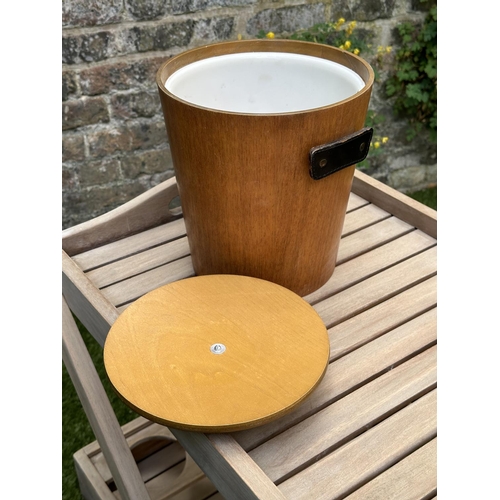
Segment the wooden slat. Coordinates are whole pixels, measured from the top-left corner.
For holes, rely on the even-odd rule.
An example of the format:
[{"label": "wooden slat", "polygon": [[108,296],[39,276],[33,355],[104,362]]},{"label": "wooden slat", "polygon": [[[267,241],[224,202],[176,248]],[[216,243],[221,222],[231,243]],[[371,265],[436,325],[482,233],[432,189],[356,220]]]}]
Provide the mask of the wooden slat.
[{"label": "wooden slat", "polygon": [[110,302],[106,300],[97,288],[84,274],[72,259],[62,250],[62,288],[63,294],[71,310],[78,318],[93,336],[101,346],[103,346],[110,327],[117,318],[119,313],[116,309]]},{"label": "wooden slat", "polygon": [[176,499],[184,497],[183,492],[188,493],[187,498],[194,500],[197,498],[201,499],[217,491],[213,484],[190,458],[168,469],[149,480],[146,484],[147,491],[152,499]]},{"label": "wooden slat", "polygon": [[[373,297],[368,303],[374,304],[374,300],[379,301],[418,282],[435,273],[435,251],[431,249],[366,280],[356,286],[351,287],[353,295],[360,301],[366,301],[369,294]],[[120,306],[127,303],[156,288],[176,280],[195,275],[190,257],[185,257],[176,261],[146,272],[119,283],[110,286],[102,290],[102,294],[121,311]],[[329,327],[332,323],[329,317],[332,313],[331,309],[337,311],[350,311],[358,304],[350,303],[345,309],[343,303],[340,309],[336,306],[330,307],[330,301],[352,301],[352,297],[346,295],[338,294],[333,297],[314,306],[318,312],[325,311],[323,319]],[[349,267],[357,273],[356,266]],[[384,254],[380,253],[381,259],[385,259]],[[361,288],[364,293],[358,293],[362,284]],[[357,281],[358,277],[352,280]]]},{"label": "wooden slat", "polygon": [[75,468],[78,479],[80,490],[84,499],[112,500],[116,500],[109,488],[93,465],[91,461],[83,449],[79,449],[73,456]]},{"label": "wooden slat", "polygon": [[330,364],[323,380],[312,394],[298,407],[289,414],[278,420],[256,428],[233,434],[244,450],[250,450],[289,428],[371,380],[431,346],[436,342],[436,310],[432,310],[404,324]]},{"label": "wooden slat", "polygon": [[179,216],[170,212],[169,207],[170,202],[178,195],[178,191],[175,177],[172,177],[119,207],[82,224],[64,230],[62,239],[63,249],[70,256],[75,255],[120,239],[179,218]]},{"label": "wooden slat", "polygon": [[352,186],[352,191],[360,196],[404,221],[412,225],[433,237],[437,239],[437,211],[430,208],[417,201],[369,176],[356,169]]},{"label": "wooden slat", "polygon": [[351,192],[349,198],[347,207],[346,212],[349,212],[357,209],[368,204],[369,204],[369,202],[358,195],[354,193]]},{"label": "wooden slat", "polygon": [[418,500],[426,498],[435,493],[437,485],[437,437],[389,469],[347,497],[348,500],[397,500]]},{"label": "wooden slat", "polygon": [[437,302],[437,277],[434,276],[375,306],[329,329],[330,347],[330,360],[335,360],[374,339],[436,306]]},{"label": "wooden slat", "polygon": [[110,469],[123,498],[133,500],[150,499],[137,467],[103,387],[92,360],[81,337],[67,305],[63,298],[62,304],[63,320],[63,359],[93,431],[100,444]]},{"label": "wooden slat", "polygon": [[415,229],[406,223],[394,217],[391,217],[378,223],[351,234],[341,239],[337,259],[337,266],[342,263],[377,247]]},{"label": "wooden slat", "polygon": [[[127,445],[133,450],[139,443],[143,443],[155,438],[164,439],[166,444],[169,441],[176,442],[175,438],[168,428],[157,424],[155,424],[139,430],[130,436],[128,436],[124,433],[127,441]],[[86,451],[91,457],[93,465],[102,477],[104,481],[108,482],[112,480],[112,475],[101,449],[99,448],[93,453],[88,448]],[[133,451],[136,460],[142,460],[144,456],[139,456]]]},{"label": "wooden slat", "polygon": [[179,219],[174,221],[110,243],[106,245],[86,251],[72,257],[75,262],[85,271],[98,267],[123,258],[168,242],[186,235],[184,219]]},{"label": "wooden slat", "polygon": [[323,500],[341,498],[359,487],[387,469],[435,437],[437,432],[436,411],[436,390],[422,397],[311,466],[278,486],[288,500],[308,499]]},{"label": "wooden slat", "polygon": [[235,497],[234,492],[238,492],[237,500],[286,500],[278,489],[233,438],[231,434],[205,434],[172,429],[172,431],[182,445],[191,456],[196,457],[196,461],[224,497],[230,499]]},{"label": "wooden slat", "polygon": [[388,268],[431,247],[435,246],[435,240],[418,230],[406,234],[354,259],[337,266],[332,276],[328,282],[316,291],[303,298],[313,305],[323,299],[375,274]]},{"label": "wooden slat", "polygon": [[189,245],[186,237],[184,237],[173,241],[147,250],[140,253],[111,263],[93,270],[86,273],[87,277],[99,288],[101,288],[134,276],[189,255]]},{"label": "wooden slat", "polygon": [[361,229],[390,217],[389,213],[372,204],[370,204],[351,212],[348,212],[345,217],[342,233],[343,237]]},{"label": "wooden slat", "polygon": [[286,478],[330,452],[356,435],[361,433],[401,407],[436,387],[436,347],[433,347],[381,376],[321,411],[251,451],[250,455],[255,461],[276,484]]},{"label": "wooden slat", "polygon": [[314,307],[328,328],[346,319],[387,299],[436,274],[436,248],[434,247],[352,286],[345,290],[314,305]]},{"label": "wooden slat", "polygon": [[185,257],[168,264],[159,267],[114,285],[112,285],[102,290],[103,296],[118,307],[128,303],[138,298],[146,293],[166,284],[195,275],[190,257]]}]

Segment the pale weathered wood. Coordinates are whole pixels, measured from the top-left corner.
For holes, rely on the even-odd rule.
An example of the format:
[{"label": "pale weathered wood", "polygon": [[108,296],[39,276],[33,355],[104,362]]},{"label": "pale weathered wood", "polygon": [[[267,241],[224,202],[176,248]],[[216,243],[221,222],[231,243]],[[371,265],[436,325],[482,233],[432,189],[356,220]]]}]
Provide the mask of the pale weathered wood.
[{"label": "pale weathered wood", "polygon": [[337,258],[337,266],[342,263],[364,253],[414,230],[414,228],[406,223],[394,217],[390,217],[370,226],[349,235],[342,237]]},{"label": "pale weathered wood", "polygon": [[353,233],[390,217],[389,213],[372,204],[370,204],[360,208],[360,209],[346,214],[342,230],[342,237],[345,237]]},{"label": "pale weathered wood", "polygon": [[150,499],[137,467],[97,373],[69,309],[63,297],[62,303],[63,321],[63,359],[94,433],[101,446],[122,498],[131,500]]},{"label": "pale weathered wood", "polygon": [[[329,327],[331,363],[321,384],[302,404],[281,419],[250,430],[227,434],[208,435],[178,431],[179,442],[195,456],[198,463],[213,480],[214,484],[193,465],[192,474],[180,475],[184,462],[169,468],[178,455],[167,456],[167,449],[154,451],[140,466],[148,493],[153,499],[202,500],[213,493],[211,499],[284,498],[271,480],[279,481],[288,500],[294,497],[321,500],[324,491],[327,499],[352,493],[352,498],[412,498],[412,492],[426,491],[420,498],[434,493],[435,464],[426,444],[435,434],[435,408],[422,395],[436,386],[435,356],[436,330],[436,213],[357,171],[347,208],[335,273],[322,290],[307,297]],[[186,244],[184,220],[146,227],[158,214],[147,214],[141,200],[97,220],[64,232],[65,244],[82,252],[70,259],[63,251],[63,289],[71,308],[102,345],[111,324],[134,300],[161,285],[192,276],[194,272]],[[75,462],[82,486],[92,499],[120,498],[119,493],[112,494],[106,484],[112,475],[97,442],[84,447],[85,456],[75,454]],[[142,417],[122,428],[128,446],[156,433],[155,425]],[[164,184],[149,205],[164,213]],[[140,456],[147,456],[148,445],[144,444]],[[109,243],[105,233],[110,227]],[[165,256],[159,249],[165,247]]]},{"label": "pale weathered wood", "polygon": [[[187,455],[179,446],[175,437],[168,428],[152,422],[141,416],[122,426],[122,431],[134,455],[135,461],[139,460],[138,467],[147,489],[148,493],[153,500],[167,499],[172,500],[203,500],[217,491],[214,486],[188,455],[188,463],[184,459]],[[108,499],[121,498],[118,491],[111,493],[108,483],[114,481],[98,441],[94,441],[75,453],[75,464],[80,470],[82,491],[92,491],[88,498],[97,499]],[[148,452],[148,442],[156,437],[171,441],[178,448],[173,450],[168,446],[145,456]],[[139,454],[137,450],[138,445],[141,449]]]},{"label": "pale weathered wood", "polygon": [[189,255],[189,246],[186,236],[173,241],[144,251],[140,253],[111,263],[90,271],[86,273],[87,277],[99,288],[118,282],[133,276],[176,260]]},{"label": "pale weathered wood", "polygon": [[79,449],[73,456],[75,468],[81,493],[86,500],[115,500],[115,498],[108,486],[103,480],[99,473],[93,465],[90,459],[85,452],[84,449]]},{"label": "pale weathered wood", "polygon": [[[146,483],[146,487],[152,499],[178,500],[186,496],[189,499],[198,498],[202,499],[217,491],[214,485],[205,475],[188,454],[186,460],[166,470],[152,478]],[[157,461],[157,466],[162,466],[161,457],[151,457]]]},{"label": "pale weathered wood", "polygon": [[323,299],[372,276],[419,253],[436,245],[436,241],[418,230],[405,234],[396,240],[393,240],[364,254],[337,267],[332,278],[319,289],[308,296],[304,297],[308,302],[314,304]]},{"label": "pale weathered wood", "polygon": [[369,176],[356,169],[352,186],[352,191],[368,201],[389,212],[404,221],[412,225],[433,237],[437,239],[437,211],[430,208],[417,201]]},{"label": "pale weathered wood", "polygon": [[436,274],[437,258],[436,248],[434,247],[419,254],[350,287],[314,305],[315,308],[329,328],[346,319],[387,299]]},{"label": "pale weathered wood", "polygon": [[179,238],[186,235],[184,219],[178,219],[173,221],[133,235],[128,235],[121,239],[96,248],[93,248],[82,253],[72,256],[73,259],[84,272],[94,268],[143,251]]},{"label": "pale weathered wood", "polygon": [[[128,446],[132,451],[136,462],[144,460],[149,450],[145,449],[139,455],[137,451],[137,445],[141,444],[143,449],[148,442],[157,443],[160,438],[166,444],[176,443],[176,439],[167,427],[154,424],[138,431],[128,436],[125,433],[123,425],[122,430],[127,441]],[[95,442],[96,450],[92,451],[87,449],[86,452],[91,458],[93,465],[106,483],[112,480],[112,475],[98,442]],[[147,481],[142,470],[143,465],[140,462],[139,469],[145,481]],[[167,467],[162,464],[163,470]],[[184,459],[183,454],[179,460]],[[138,419],[133,419],[134,423]]]},{"label": "pale weathered wood", "polygon": [[159,287],[194,275],[191,258],[185,257],[180,259],[143,273],[122,282],[104,288],[101,292],[103,296],[117,307],[122,312],[124,308],[119,307],[128,304],[145,294]]},{"label": "pale weathered wood", "polygon": [[436,492],[437,478],[437,437],[389,469],[347,497],[348,500],[397,500],[418,500],[426,498]]},{"label": "pale weathered wood", "polygon": [[119,313],[111,303],[105,299],[97,288],[84,274],[81,270],[66,253],[62,250],[62,292],[71,310],[78,318],[102,347],[103,345],[111,324],[113,324]]},{"label": "pale weathered wood", "polygon": [[303,471],[281,484],[279,488],[288,500],[305,499],[325,500],[341,498],[393,465],[435,437],[437,425],[436,418],[436,389],[404,408]]},{"label": "pale weathered wood", "polygon": [[244,432],[236,433],[235,437],[244,449],[250,450],[267,440],[301,421],[371,380],[431,346],[436,342],[436,312],[430,311],[404,324],[330,364],[323,380],[307,400],[293,411],[279,420]]},{"label": "pale weathered wood", "polygon": [[334,360],[371,341],[390,330],[395,328],[436,306],[437,300],[437,277],[434,276],[371,308],[329,329],[330,345],[330,359]]},{"label": "pale weathered wood", "polygon": [[351,192],[350,194],[346,212],[349,212],[357,209],[365,205],[369,204],[370,203],[366,200],[355,194]]},{"label": "pale weathered wood", "polygon": [[182,445],[190,455],[194,457],[200,467],[210,479],[224,497],[228,499],[249,500],[285,500],[285,498],[274,484],[255,463],[234,439],[230,434],[212,434],[208,435],[201,433],[189,432],[178,429],[172,429],[172,431]]},{"label": "pale weathered wood", "polygon": [[437,379],[436,368],[436,347],[433,347],[365,385],[314,415],[275,437],[248,453],[270,478],[273,482],[278,483],[316,461],[364,431],[425,393],[435,388]]},{"label": "pale weathered wood", "polygon": [[[329,358],[329,342],[325,326],[313,308],[296,294],[274,283],[244,276],[226,275],[211,275],[182,280],[157,289],[138,300],[121,315],[110,329],[104,348],[104,364],[111,383],[124,400],[140,414],[162,424],[183,429],[210,432],[224,432],[252,427],[280,417],[302,402],[316,387],[323,377]],[[211,346],[216,343],[224,344],[226,351],[220,355],[212,353]]]},{"label": "pale weathered wood", "polygon": [[178,195],[177,180],[173,177],[152,188],[121,206],[109,212],[89,221],[67,229],[63,233],[63,250],[71,256],[139,232],[175,219],[180,217],[169,210],[169,204]]}]

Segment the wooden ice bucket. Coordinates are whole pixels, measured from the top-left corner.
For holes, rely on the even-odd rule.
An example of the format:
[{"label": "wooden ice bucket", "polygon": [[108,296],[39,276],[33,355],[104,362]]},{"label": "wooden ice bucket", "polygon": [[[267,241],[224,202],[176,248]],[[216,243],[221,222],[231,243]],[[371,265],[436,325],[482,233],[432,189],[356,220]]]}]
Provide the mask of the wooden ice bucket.
[{"label": "wooden ice bucket", "polygon": [[373,71],[368,63],[351,53],[321,44],[284,40],[253,40],[219,43],[186,51],[166,61],[157,72],[157,80],[183,211],[195,274],[239,274],[265,279],[279,284],[303,296],[319,288],[332,276],[356,163],[367,155],[372,129],[363,129],[374,78]]}]

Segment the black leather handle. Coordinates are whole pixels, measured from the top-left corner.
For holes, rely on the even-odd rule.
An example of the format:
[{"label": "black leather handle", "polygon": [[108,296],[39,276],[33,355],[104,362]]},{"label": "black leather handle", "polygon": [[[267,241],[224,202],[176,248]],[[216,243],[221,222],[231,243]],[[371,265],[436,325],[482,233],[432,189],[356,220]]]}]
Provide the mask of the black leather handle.
[{"label": "black leather handle", "polygon": [[363,129],[350,135],[344,137],[334,142],[314,147],[310,151],[310,174],[313,179],[319,180],[347,167],[363,161],[368,154],[373,133],[373,128],[363,128]]}]

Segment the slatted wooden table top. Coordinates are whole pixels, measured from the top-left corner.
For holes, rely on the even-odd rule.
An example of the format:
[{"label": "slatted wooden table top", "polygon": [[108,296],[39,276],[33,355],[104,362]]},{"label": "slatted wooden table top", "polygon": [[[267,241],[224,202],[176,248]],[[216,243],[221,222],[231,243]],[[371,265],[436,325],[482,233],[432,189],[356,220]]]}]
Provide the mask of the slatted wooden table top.
[{"label": "slatted wooden table top", "polygon": [[[432,498],[436,493],[436,456],[437,434],[436,410],[437,288],[437,238],[426,227],[433,224],[433,213],[422,208],[422,226],[406,221],[418,216],[419,206],[357,174],[359,183],[354,184],[346,216],[336,269],[332,277],[323,287],[303,299],[314,308],[327,330],[329,339],[329,365],[320,384],[307,399],[281,418],[257,427],[228,434],[203,434],[205,452],[199,452],[197,433],[171,430],[208,475],[212,473],[211,462],[218,463],[212,454],[221,453],[231,464],[234,452],[249,471],[249,464],[257,464],[255,475],[265,474],[277,487],[275,498],[300,499],[344,498],[355,499],[378,498],[383,499]],[[64,290],[71,308],[102,343],[109,327],[136,299],[159,287],[193,275],[184,223],[182,218],[176,220],[64,258]],[[227,479],[214,478],[225,487],[218,490],[226,496],[246,484],[245,472],[239,471],[243,482],[226,472]],[[212,451],[207,452],[206,442]]]}]

